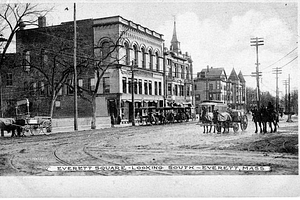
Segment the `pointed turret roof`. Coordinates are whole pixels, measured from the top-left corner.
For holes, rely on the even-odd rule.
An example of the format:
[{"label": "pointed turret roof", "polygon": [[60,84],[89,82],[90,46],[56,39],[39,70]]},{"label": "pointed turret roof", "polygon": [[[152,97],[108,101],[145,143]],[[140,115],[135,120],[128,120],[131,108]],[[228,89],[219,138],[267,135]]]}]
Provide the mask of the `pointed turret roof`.
[{"label": "pointed turret roof", "polygon": [[239,78],[242,83],[245,83],[246,82],[243,75],[241,71],[240,71],[238,75]]},{"label": "pointed turret roof", "polygon": [[233,67],[233,71],[232,69],[230,76],[229,75],[228,79],[234,81],[239,80],[239,78],[236,73]]},{"label": "pointed turret roof", "polygon": [[176,27],[176,21],[174,21],[174,22],[173,36],[172,37],[170,50],[176,52],[177,54],[180,50],[180,43],[177,38]]}]

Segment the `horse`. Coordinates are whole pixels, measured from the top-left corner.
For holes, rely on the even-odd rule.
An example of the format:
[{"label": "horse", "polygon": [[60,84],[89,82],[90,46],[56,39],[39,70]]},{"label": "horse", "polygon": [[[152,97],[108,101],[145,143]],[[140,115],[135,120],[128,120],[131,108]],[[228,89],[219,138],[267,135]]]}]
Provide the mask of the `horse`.
[{"label": "horse", "polygon": [[251,109],[252,115],[252,120],[255,124],[255,133],[259,132],[258,131],[258,125],[260,129],[260,133],[262,133],[262,128],[261,123],[262,119],[260,111],[258,109],[254,108],[255,109]]},{"label": "horse", "polygon": [[[206,109],[203,109],[199,120],[200,121],[204,124],[203,127],[204,128],[203,133],[206,133],[211,132],[212,128],[213,119],[213,115],[212,113],[208,113]],[[208,132],[208,127],[210,127],[210,129]],[[215,126],[214,128],[214,134],[215,132]]]},{"label": "horse", "polygon": [[[18,137],[22,136],[21,135],[22,130],[23,132],[22,126],[26,125],[25,124],[25,120],[20,120],[8,119],[2,118],[1,117],[0,122],[1,135],[4,135],[4,131],[7,131],[8,133],[12,132],[11,138],[12,137],[16,136]],[[17,134],[15,133],[17,130]]]},{"label": "horse", "polygon": [[216,125],[217,127],[217,131],[220,132],[221,132],[221,128],[223,127],[223,133],[225,133],[226,128],[228,133],[229,131],[229,125],[232,120],[232,119],[231,115],[227,112],[222,112],[222,113],[217,110],[214,110],[213,113],[213,121]]},{"label": "horse", "polygon": [[[268,114],[268,118],[266,119],[268,124],[269,124],[270,129],[270,133],[277,132],[277,128],[279,121],[279,116],[278,112],[277,112],[274,110],[267,110]],[[274,129],[273,130],[272,124],[274,125]]]}]

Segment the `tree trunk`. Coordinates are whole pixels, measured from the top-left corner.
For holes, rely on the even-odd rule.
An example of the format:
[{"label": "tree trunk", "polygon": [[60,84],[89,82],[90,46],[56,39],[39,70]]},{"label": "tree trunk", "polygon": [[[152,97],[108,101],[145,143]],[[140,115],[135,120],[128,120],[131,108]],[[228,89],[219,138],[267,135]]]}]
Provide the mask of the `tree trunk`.
[{"label": "tree trunk", "polygon": [[91,125],[91,129],[96,129],[96,97],[94,96],[92,96],[92,118]]}]

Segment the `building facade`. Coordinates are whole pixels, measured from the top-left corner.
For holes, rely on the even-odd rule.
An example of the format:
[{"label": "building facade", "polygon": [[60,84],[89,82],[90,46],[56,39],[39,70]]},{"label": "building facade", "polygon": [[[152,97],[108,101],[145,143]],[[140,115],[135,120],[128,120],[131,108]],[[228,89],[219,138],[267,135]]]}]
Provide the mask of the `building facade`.
[{"label": "building facade", "polygon": [[174,28],[171,43],[170,49],[164,48],[164,61],[165,65],[164,68],[166,92],[166,97],[165,95],[166,102],[166,106],[193,106],[193,68],[191,56],[187,52],[184,54],[181,52],[180,43],[177,38],[176,27],[176,22],[174,22]]},{"label": "building facade", "polygon": [[[96,116],[110,116],[116,120],[132,120],[132,93],[134,93],[135,107],[162,107],[165,103],[165,92],[163,40],[163,35],[119,16],[105,18],[80,20],[77,21],[77,62],[78,76],[79,92],[95,89],[98,77],[94,67],[98,66],[103,72],[100,80],[96,96]],[[11,107],[15,106],[17,101],[27,98],[30,102],[30,112],[34,115],[49,115],[53,93],[58,94],[54,106],[53,117],[73,117],[74,105],[73,71],[73,37],[74,32],[73,22],[66,22],[56,26],[46,26],[46,20],[39,20],[39,28],[23,29],[16,34],[17,42],[16,54],[18,58],[18,67],[8,72],[12,77],[7,78],[13,81],[6,80],[7,75],[3,78],[2,83],[10,82],[8,84],[4,84],[7,96],[3,96],[3,102],[10,102]],[[91,117],[92,104],[79,94],[78,99],[78,117]],[[59,84],[64,78],[63,86],[58,90]],[[2,109],[8,110],[9,106]],[[116,42],[112,47],[112,41]],[[133,91],[131,87],[133,83]]]},{"label": "building facade", "polygon": [[241,72],[237,75],[234,68],[228,78],[224,69],[225,68],[215,68],[207,66],[207,68],[202,70],[197,73],[197,77],[194,79],[195,101],[196,108],[202,102],[206,100],[214,100],[222,102],[228,104],[231,108],[238,109],[245,109],[246,103],[246,82]]}]

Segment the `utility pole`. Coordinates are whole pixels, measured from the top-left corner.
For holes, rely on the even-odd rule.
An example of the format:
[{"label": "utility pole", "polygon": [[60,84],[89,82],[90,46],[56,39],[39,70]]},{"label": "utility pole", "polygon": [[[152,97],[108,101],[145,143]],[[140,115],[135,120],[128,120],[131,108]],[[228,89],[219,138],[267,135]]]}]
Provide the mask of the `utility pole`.
[{"label": "utility pole", "polygon": [[259,67],[260,63],[258,61],[258,46],[264,45],[263,42],[264,42],[263,38],[259,38],[258,37],[254,38],[251,38],[250,44],[251,43],[253,43],[249,46],[255,46],[256,48],[256,53],[257,59],[256,66],[256,70],[255,75],[256,73],[257,89],[257,107],[260,108],[260,99],[261,101],[260,95],[259,78]]},{"label": "utility pole", "polygon": [[134,68],[136,65],[136,60],[135,60],[133,61],[132,62],[131,68],[132,78],[131,84],[132,100],[132,126],[135,126],[135,107],[134,92],[135,85],[134,76]]},{"label": "utility pole", "polygon": [[76,3],[74,3],[74,129],[75,131],[78,130],[78,122],[77,124],[78,118],[78,110],[77,93],[77,73],[76,64],[77,66],[76,60],[77,42],[76,19]]},{"label": "utility pole", "polygon": [[289,73],[288,80],[288,117],[287,122],[292,122],[291,117],[291,111],[290,107],[291,109],[290,100],[290,75]]},{"label": "utility pole", "polygon": [[285,113],[287,113],[287,109],[288,105],[287,104],[287,90],[288,80],[284,80],[283,83],[285,87]]},{"label": "utility pole", "polygon": [[273,74],[276,74],[276,111],[278,111],[279,98],[279,94],[278,81],[278,75],[282,73],[282,70],[279,68],[277,67],[273,69],[273,71],[274,69]]}]

